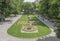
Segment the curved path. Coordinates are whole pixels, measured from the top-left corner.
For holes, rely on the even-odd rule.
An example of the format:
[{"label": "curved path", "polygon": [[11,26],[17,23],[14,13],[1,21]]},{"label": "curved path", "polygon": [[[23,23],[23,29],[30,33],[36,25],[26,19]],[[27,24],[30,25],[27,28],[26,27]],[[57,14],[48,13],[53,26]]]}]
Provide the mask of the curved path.
[{"label": "curved path", "polygon": [[[59,39],[56,38],[56,36],[55,36],[55,32],[53,31],[53,29],[51,29],[52,31],[51,34],[47,35],[47,36],[39,37],[39,38],[33,38],[33,39],[32,38],[31,39],[28,38],[28,39],[26,38],[26,39],[25,38],[16,38],[16,37],[14,37],[7,34],[7,31],[9,27],[14,24],[22,15],[19,15],[16,17],[11,18],[11,22],[6,22],[1,25],[0,25],[0,41],[55,41],[56,40],[56,41],[59,41]],[[37,16],[39,16],[34,14],[38,18]],[[50,37],[52,37],[50,38]],[[40,18],[40,17],[39,17]],[[42,21],[42,20],[41,21]],[[44,23],[44,22],[43,22]],[[56,38],[56,39],[55,38]]]},{"label": "curved path", "polygon": [[[17,17],[14,17],[10,19],[12,21],[10,22],[6,22],[2,24],[0,24],[0,41],[35,41],[37,39],[30,39],[18,38],[8,35],[7,32],[8,28],[10,28],[10,26],[14,24],[22,15],[18,15]],[[8,17],[8,19],[9,19],[9,18]]]}]

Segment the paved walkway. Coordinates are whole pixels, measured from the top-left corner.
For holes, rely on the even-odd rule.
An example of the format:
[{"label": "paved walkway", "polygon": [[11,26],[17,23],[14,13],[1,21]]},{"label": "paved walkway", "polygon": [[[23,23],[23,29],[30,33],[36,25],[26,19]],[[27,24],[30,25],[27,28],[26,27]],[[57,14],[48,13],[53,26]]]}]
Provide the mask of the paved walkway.
[{"label": "paved walkway", "polygon": [[[51,32],[52,33],[46,36],[40,37],[40,39],[38,39],[38,41],[60,41],[60,39],[57,39],[57,37],[56,37],[56,33],[54,32],[54,29],[56,29],[56,27],[54,26],[54,23],[51,22],[37,14],[34,13],[35,16],[41,21],[51,29],[52,32]],[[49,40],[52,39],[52,40]],[[49,38],[51,38],[49,39]],[[42,39],[41,39],[42,38]]]},{"label": "paved walkway", "polygon": [[[37,38],[30,39],[28,38],[29,39],[25,38],[27,39],[23,38],[18,38],[8,35],[7,32],[8,28],[10,28],[10,26],[14,24],[22,15],[18,15],[18,16],[10,19],[13,21],[9,22],[6,22],[1,25],[0,26],[0,41],[53,41],[53,40],[56,41],[54,40],[58,41],[60,40],[56,38],[55,40],[55,32],[54,34],[53,29],[51,29],[52,31],[52,33],[46,36]],[[37,15],[36,16],[37,18]],[[41,21],[42,21],[42,20],[41,19]],[[52,36],[52,39],[51,38]],[[50,39],[51,39],[52,40],[50,40]]]},{"label": "paved walkway", "polygon": [[0,24],[0,41],[36,41],[35,37],[34,39],[28,39],[22,38],[18,38],[8,35],[7,32],[8,28],[10,28],[10,26],[14,24],[22,15],[19,15],[16,17],[11,18],[11,22],[6,22],[2,24]]},{"label": "paved walkway", "polygon": [[55,28],[54,23],[51,22],[44,18],[37,14],[34,14],[36,17],[49,27],[53,29],[57,28],[56,27]]}]

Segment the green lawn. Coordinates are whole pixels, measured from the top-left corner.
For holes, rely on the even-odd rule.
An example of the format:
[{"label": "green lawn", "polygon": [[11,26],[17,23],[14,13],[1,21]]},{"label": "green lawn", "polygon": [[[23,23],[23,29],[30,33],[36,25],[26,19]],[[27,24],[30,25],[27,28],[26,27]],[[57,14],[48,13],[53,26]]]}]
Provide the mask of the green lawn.
[{"label": "green lawn", "polygon": [[26,20],[27,16],[25,15],[24,15],[15,23],[10,27],[7,31],[8,34],[14,36],[14,37],[25,38],[34,38],[43,36],[47,35],[51,33],[51,30],[44,24],[38,19],[33,15],[30,14],[31,18],[31,21],[35,21],[37,23],[36,27],[38,28],[38,33],[21,33],[21,28],[23,28],[19,25],[16,24],[19,23],[20,21],[20,23],[24,21],[27,21],[27,18]]}]

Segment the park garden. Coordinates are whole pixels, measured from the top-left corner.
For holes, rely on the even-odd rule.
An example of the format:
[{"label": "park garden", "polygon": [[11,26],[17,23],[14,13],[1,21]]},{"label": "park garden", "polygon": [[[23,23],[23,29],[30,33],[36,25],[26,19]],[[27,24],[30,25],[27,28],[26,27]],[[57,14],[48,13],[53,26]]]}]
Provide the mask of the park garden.
[{"label": "park garden", "polygon": [[[51,33],[51,29],[45,24],[41,21],[35,16],[34,15],[33,13],[37,14],[51,22],[55,24],[53,26],[57,28],[53,30],[55,31],[58,38],[60,38],[60,0],[48,0],[50,1],[46,0],[42,0],[38,2],[24,2],[24,0],[17,0],[19,1],[15,0],[0,0],[0,22],[5,22],[6,20],[6,18],[11,17],[12,17],[12,14],[14,18],[15,17],[18,15],[22,15],[23,16],[17,20],[9,29],[8,27],[7,34],[8,34],[15,37],[24,38],[32,38],[45,36]],[[24,14],[22,14],[22,13],[23,13]]]}]

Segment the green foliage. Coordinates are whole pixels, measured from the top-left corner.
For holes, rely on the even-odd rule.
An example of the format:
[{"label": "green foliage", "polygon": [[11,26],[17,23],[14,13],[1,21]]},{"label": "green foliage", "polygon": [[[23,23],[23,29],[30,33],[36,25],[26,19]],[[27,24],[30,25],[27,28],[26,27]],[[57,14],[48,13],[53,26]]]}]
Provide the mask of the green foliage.
[{"label": "green foliage", "polygon": [[34,8],[33,3],[26,2],[22,4],[22,12],[24,9],[24,13],[32,13]]},{"label": "green foliage", "polygon": [[17,0],[19,1],[15,0],[10,0],[10,9],[11,13],[16,14],[20,13],[21,7],[22,0]]},{"label": "green foliage", "polygon": [[[5,17],[9,16],[11,14],[15,14],[13,15],[19,14],[21,9],[21,5],[23,2],[23,0],[17,0],[19,1],[15,0],[0,0],[0,15],[2,15]],[[3,16],[1,16],[1,17],[2,17]]]},{"label": "green foliage", "polygon": [[[60,5],[60,0],[48,0],[50,1],[46,0],[42,0],[39,2],[40,6],[39,4],[37,8],[40,9],[38,11],[41,15],[46,16],[49,18],[54,18],[52,19],[56,18],[54,19],[60,19],[60,7],[59,3]],[[38,8],[39,7],[41,8]]]},{"label": "green foliage", "polygon": [[[39,14],[46,18],[46,17],[51,20],[55,22],[56,23],[58,23],[56,24],[55,24],[58,29],[56,30],[58,30],[57,35],[59,38],[60,36],[60,24],[59,25],[58,22],[59,20],[59,24],[60,22],[60,0],[42,0],[39,2],[40,6],[39,4],[37,8],[40,10],[38,10]],[[39,7],[41,8],[38,8]]]}]

